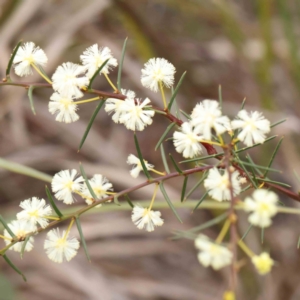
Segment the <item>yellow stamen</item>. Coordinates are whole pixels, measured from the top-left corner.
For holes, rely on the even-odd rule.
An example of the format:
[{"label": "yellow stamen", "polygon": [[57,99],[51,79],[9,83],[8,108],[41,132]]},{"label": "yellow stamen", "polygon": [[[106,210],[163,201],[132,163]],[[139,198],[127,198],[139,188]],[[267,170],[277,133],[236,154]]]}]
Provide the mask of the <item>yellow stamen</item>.
[{"label": "yellow stamen", "polygon": [[164,106],[164,109],[168,108],[167,107],[165,96],[162,83],[163,82],[159,81],[159,85],[161,93]]},{"label": "yellow stamen", "polygon": [[73,192],[79,195],[83,198],[85,199],[87,197],[84,195],[79,191],[75,191]]},{"label": "yellow stamen", "polygon": [[0,235],[0,238],[11,241],[14,239],[10,238],[9,238],[2,235]]},{"label": "yellow stamen", "polygon": [[49,83],[52,85],[52,81],[47,78],[39,69],[34,63],[31,63],[31,66],[37,71],[39,75],[43,78]]},{"label": "yellow stamen", "polygon": [[223,295],[223,300],[234,300],[236,299],[235,294],[233,291],[225,291]]},{"label": "yellow stamen", "polygon": [[164,172],[160,172],[154,169],[148,169],[148,170],[153,172],[157,174],[163,176],[167,174]]},{"label": "yellow stamen", "polygon": [[87,100],[76,101],[73,103],[77,104],[81,104],[91,102],[96,101],[100,99],[100,97],[94,97],[96,98],[85,99]]},{"label": "yellow stamen", "polygon": [[148,211],[150,211],[153,205],[157,192],[158,188],[158,184],[156,182],[156,185],[153,195],[150,205],[148,209]]},{"label": "yellow stamen", "polygon": [[105,191],[105,194],[110,195],[114,195],[118,193],[114,192],[111,192]]},{"label": "yellow stamen", "polygon": [[222,146],[224,145],[224,143],[223,139],[221,135],[218,135],[219,140]]},{"label": "yellow stamen", "polygon": [[65,233],[64,238],[63,236],[63,241],[66,241],[67,238],[73,224],[75,220],[75,218],[72,218],[69,226],[66,232]]},{"label": "yellow stamen", "polygon": [[108,82],[117,94],[118,90],[115,86],[111,81],[106,73],[103,73],[106,78]]},{"label": "yellow stamen", "polygon": [[258,188],[262,188],[264,186],[265,182],[264,181],[261,185],[260,184]]},{"label": "yellow stamen", "polygon": [[241,239],[240,241],[239,239],[238,244],[243,251],[251,258],[256,255],[255,254]]},{"label": "yellow stamen", "polygon": [[51,216],[44,216],[45,219],[54,220],[60,220],[60,218]]},{"label": "yellow stamen", "polygon": [[224,224],[221,231],[220,232],[216,240],[216,243],[221,243],[223,240],[226,234],[227,233],[231,223],[230,220],[231,219],[227,219]]},{"label": "yellow stamen", "polygon": [[222,147],[223,145],[219,143],[211,141],[201,140],[198,142],[205,143],[215,145]]}]

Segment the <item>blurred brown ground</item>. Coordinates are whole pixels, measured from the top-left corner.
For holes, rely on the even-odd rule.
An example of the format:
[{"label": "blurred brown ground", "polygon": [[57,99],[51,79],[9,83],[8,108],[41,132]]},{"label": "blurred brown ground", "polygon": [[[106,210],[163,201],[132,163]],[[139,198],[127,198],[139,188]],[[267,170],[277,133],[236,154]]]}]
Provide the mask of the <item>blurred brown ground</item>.
[{"label": "blurred brown ground", "polygon": [[[124,39],[129,37],[127,52],[123,69],[122,87],[136,91],[139,97],[150,97],[153,102],[160,105],[160,96],[142,88],[140,82],[140,68],[151,57],[165,57],[177,67],[176,81],[186,69],[187,75],[177,99],[180,108],[189,113],[197,101],[205,98],[218,99],[218,85],[222,84],[224,111],[233,118],[246,96],[246,108],[262,110],[272,122],[288,117],[288,122],[273,129],[273,133],[286,138],[273,167],[284,170],[282,174],[274,176],[273,180],[283,180],[298,190],[299,184],[293,174],[294,169],[300,175],[299,158],[299,114],[300,72],[299,63],[300,5],[298,0],[229,1],[217,0],[200,1],[194,0],[145,1],[97,0],[80,1],[0,0],[0,74],[4,78],[6,66],[13,48],[19,40],[32,41],[44,49],[49,59],[46,71],[50,76],[59,64],[66,61],[79,62],[79,55],[89,46],[95,43],[109,47],[119,60]],[[193,243],[189,240],[171,241],[172,231],[188,229],[210,219],[214,212],[200,210],[191,215],[188,209],[178,210],[185,224],[180,224],[169,210],[162,210],[165,225],[150,234],[137,230],[130,220],[130,211],[101,212],[101,208],[98,213],[88,214],[82,218],[83,229],[93,263],[87,263],[82,247],[77,256],[69,263],[58,265],[49,261],[43,249],[44,233],[36,237],[35,249],[21,260],[18,255],[9,252],[9,256],[26,275],[29,283],[25,282],[0,259],[0,300],[53,300],[57,299],[123,300],[205,300],[220,299],[227,286],[228,272],[224,271],[216,273],[199,265]],[[47,109],[51,90],[34,90],[36,115],[32,114],[26,93],[22,88],[0,87],[0,157],[23,164],[52,175],[62,169],[77,168],[80,160],[88,174],[102,173],[111,180],[118,191],[143,180],[130,178],[126,159],[129,153],[135,153],[132,133],[113,123],[104,111],[100,112],[81,152],[77,154],[78,145],[96,104],[80,106],[80,121],[69,125],[56,122]],[[258,253],[265,248],[278,263],[271,274],[263,278],[256,275],[248,262],[239,275],[239,300],[300,300],[299,252],[296,248],[299,231],[299,218],[279,215],[271,228],[266,231],[264,244],[260,245],[260,232],[252,229],[246,241]],[[43,182],[0,169],[0,213],[9,220],[15,217],[20,201],[33,196],[45,197]],[[147,145],[155,145],[168,124],[167,120],[156,115],[153,125],[138,135],[144,156],[159,169],[163,169],[159,152],[155,152]],[[277,141],[250,152],[257,162],[266,163]],[[172,200],[177,201],[180,197],[181,181],[174,180],[167,185]],[[153,190],[149,188],[132,194],[132,198],[149,200]],[[93,87],[105,91],[112,91],[103,77],[98,77]],[[239,229],[242,234],[248,227],[246,216],[241,214]],[[165,144],[166,152],[172,152],[179,160],[170,141]],[[35,75],[22,80],[31,82],[42,81]],[[203,193],[201,188],[193,194],[193,199],[199,199]],[[218,233],[218,227],[205,232],[213,237]],[[296,206],[291,200],[281,197],[284,204]],[[116,69],[110,76],[116,82]],[[190,186],[196,181],[196,177],[189,181]],[[12,73],[13,80],[21,80]]]}]

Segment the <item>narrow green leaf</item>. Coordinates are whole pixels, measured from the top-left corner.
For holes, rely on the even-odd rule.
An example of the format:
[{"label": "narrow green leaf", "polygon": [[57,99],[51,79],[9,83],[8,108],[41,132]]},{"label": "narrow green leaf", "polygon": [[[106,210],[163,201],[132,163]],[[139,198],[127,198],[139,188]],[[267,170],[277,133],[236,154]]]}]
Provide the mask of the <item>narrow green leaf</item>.
[{"label": "narrow green leaf", "polygon": [[143,158],[139,145],[138,140],[136,134],[137,133],[134,133],[134,137],[135,145],[137,150],[138,156],[140,160],[143,170],[146,176],[149,180],[152,179],[148,171]]},{"label": "narrow green leaf", "polygon": [[251,159],[251,162],[248,162],[240,160],[239,161],[235,160],[233,161],[238,162],[246,166],[251,166],[255,168],[256,169],[259,169],[257,170],[258,172],[260,168],[262,170],[265,170],[275,172],[281,173],[281,171],[276,169],[270,168],[268,167],[255,164],[254,164],[249,155],[246,156],[246,158],[250,161]]},{"label": "narrow green leaf", "polygon": [[182,75],[172,95],[168,105],[168,110],[170,111],[172,107],[173,102],[176,96],[181,85],[186,74],[186,70]]},{"label": "narrow green leaf", "polygon": [[105,99],[101,100],[103,101],[100,101],[95,110],[91,118],[85,131],[80,143],[78,150],[79,151],[82,147],[87,137],[89,132],[96,117],[100,110],[104,104],[105,103]]},{"label": "narrow green leaf", "polygon": [[[251,149],[258,146],[263,145],[260,143],[256,143],[258,144],[254,144],[254,145],[239,149],[236,151],[235,152],[235,153],[239,153],[249,149]],[[265,140],[264,144],[272,140],[277,137],[277,135],[273,135],[275,136],[272,136],[269,138]]]},{"label": "narrow green leaf", "polygon": [[163,180],[159,185],[162,193],[166,201],[170,207],[176,217],[180,223],[183,223],[175,208],[173,204],[169,198],[165,190],[163,183]]},{"label": "narrow green leaf", "polygon": [[85,239],[83,234],[81,225],[80,220],[77,216],[75,219],[75,220],[77,227],[80,237],[85,253],[86,256],[88,261],[91,262],[90,255],[89,255]]},{"label": "narrow green leaf", "polygon": [[246,99],[247,98],[244,98],[241,105],[241,110],[243,110],[245,105]]},{"label": "narrow green leaf", "polygon": [[119,206],[121,206],[121,205],[119,201],[117,196],[114,196],[114,203]]},{"label": "narrow green leaf", "polygon": [[179,168],[171,154],[169,152],[169,157],[170,157],[172,164],[173,162],[174,167],[179,174],[183,174],[180,168]]},{"label": "narrow green leaf", "polygon": [[175,235],[170,239],[174,240],[182,238],[194,240],[197,238],[197,234],[191,233],[188,231],[175,231],[174,233]]},{"label": "narrow green leaf", "polygon": [[265,243],[264,242],[264,238],[265,228],[261,228],[261,244]]},{"label": "narrow green leaf", "polygon": [[[254,186],[257,190],[258,186],[256,183],[256,182],[252,177],[246,168],[241,162],[240,164],[240,160],[237,154],[235,153],[237,152],[233,152],[234,155],[239,164],[246,174],[248,178],[251,182],[253,186]],[[252,175],[255,176],[255,174]]]},{"label": "narrow green leaf", "polygon": [[197,211],[197,209],[204,200],[208,194],[209,191],[206,191],[202,196],[197,204],[193,210],[193,213],[196,209]]},{"label": "narrow green leaf", "polygon": [[86,174],[83,167],[81,163],[80,164],[80,168],[81,174],[85,181],[87,187],[90,193],[94,200],[98,199],[98,198],[95,193],[92,187],[91,186]]},{"label": "narrow green leaf", "polygon": [[28,176],[41,180],[48,182],[51,182],[52,180],[52,176],[49,176],[49,175],[31,168],[18,163],[13,162],[2,158],[0,158],[0,167],[12,172],[23,175]]},{"label": "narrow green leaf", "polygon": [[249,185],[242,189],[240,193],[241,194],[246,191],[252,187],[253,186],[249,184]]},{"label": "narrow green leaf", "polygon": [[[173,110],[173,114],[175,114],[177,118],[181,117],[179,115],[178,103],[177,105],[176,97],[175,96],[173,105],[171,111],[172,112]],[[172,95],[174,92],[174,88],[172,85],[171,90]]]},{"label": "narrow green leaf", "polygon": [[105,66],[109,60],[110,59],[108,59],[103,62],[103,63],[94,74],[90,80],[90,82],[88,88],[89,89],[91,89],[92,84],[94,80],[100,72]]},{"label": "narrow green leaf", "polygon": [[206,177],[208,172],[206,171],[205,171],[200,179],[191,189],[186,195],[184,199],[185,202],[191,194],[200,186],[205,179]]},{"label": "narrow green leaf", "polygon": [[219,103],[221,109],[222,109],[222,105],[223,101],[222,96],[222,87],[220,84],[218,88]]},{"label": "narrow green leaf", "polygon": [[27,235],[23,243],[22,242],[22,247],[20,252],[20,256],[22,260],[23,258],[24,253],[26,246],[26,245],[30,238],[31,237]]},{"label": "narrow green leaf", "polygon": [[270,125],[271,129],[272,128],[280,124],[285,122],[286,120],[287,122],[287,119],[284,119],[280,120]]},{"label": "narrow green leaf", "polygon": [[126,40],[125,38],[124,42],[121,55],[121,59],[119,64],[117,80],[117,86],[119,91],[121,91],[121,77],[123,65],[125,54],[126,48],[128,37],[126,37]]},{"label": "narrow green leaf", "polygon": [[163,144],[161,144],[160,147],[161,154],[164,167],[167,174],[170,174],[170,171],[167,161],[164,149]]},{"label": "narrow green leaf", "polygon": [[6,229],[12,238],[13,238],[17,237],[15,235],[5,221],[2,216],[1,214],[0,217],[0,221],[5,229]]},{"label": "narrow green leaf", "polygon": [[155,151],[156,151],[164,140],[166,136],[169,132],[176,124],[177,123],[173,123],[169,124],[165,131],[159,140],[155,147]]},{"label": "narrow green leaf", "polygon": [[128,195],[129,194],[125,194],[124,196],[130,207],[134,208],[134,204],[132,203]]},{"label": "narrow green leaf", "polygon": [[203,230],[211,227],[221,222],[227,218],[228,217],[228,213],[226,212],[222,214],[213,219],[206,222],[205,223],[195,227],[187,231],[183,232],[179,232],[175,237],[176,238],[180,238],[182,234],[187,232],[188,233],[194,233],[199,232]]},{"label": "narrow green leaf", "polygon": [[[259,175],[262,175],[262,172],[260,170],[261,166],[255,164],[250,155],[249,156],[249,152],[246,156],[246,158],[249,162],[250,163],[251,163],[254,168]],[[281,171],[277,170],[275,171],[277,171],[281,173]]]},{"label": "narrow green leaf", "polygon": [[46,193],[46,194],[50,202],[51,207],[53,208],[59,218],[62,218],[63,216],[63,215],[60,211],[56,205],[54,200],[52,196],[50,191],[47,186],[45,187]]},{"label": "narrow green leaf", "polygon": [[18,274],[22,276],[23,280],[26,282],[27,280],[24,274],[12,263],[6,255],[5,253],[3,256],[3,257],[10,267],[12,267],[12,269],[14,269]]},{"label": "narrow green leaf", "polygon": [[300,182],[300,177],[294,169],[293,172],[294,170],[294,174],[297,180]]},{"label": "narrow green leaf", "polygon": [[30,102],[30,106],[32,111],[35,116],[36,114],[36,112],[34,106],[33,95],[33,91],[35,87],[34,85],[31,85],[28,90],[28,97]]},{"label": "narrow green leaf", "polygon": [[[270,168],[278,151],[282,143],[283,139],[283,137],[282,137],[275,148],[269,162],[268,167],[269,168]],[[266,170],[263,176],[263,177],[267,177],[268,171],[269,170]]]},{"label": "narrow green leaf", "polygon": [[181,109],[180,108],[180,112],[189,120],[191,120],[191,116],[187,113]]},{"label": "narrow green leaf", "polygon": [[244,240],[252,228],[253,226],[251,223],[248,228],[244,234],[243,235],[241,239],[242,240]]},{"label": "narrow green leaf", "polygon": [[259,180],[264,182],[271,183],[279,185],[286,187],[291,188],[291,186],[285,183],[280,182],[271,180],[264,178],[259,178]]},{"label": "narrow green leaf", "polygon": [[[255,183],[255,187],[258,187],[258,182],[256,176],[255,170],[251,162],[253,161],[249,160],[249,162],[251,170],[253,177],[252,175],[253,180]],[[246,157],[247,159],[249,158],[247,157]]]},{"label": "narrow green leaf", "polygon": [[188,176],[184,176],[183,187],[182,186],[181,198],[181,202],[183,202],[185,194],[187,184],[188,178]]},{"label": "narrow green leaf", "polygon": [[297,245],[297,249],[299,249],[300,245],[300,235],[298,241]]},{"label": "narrow green leaf", "polygon": [[211,158],[214,158],[215,157],[224,155],[224,152],[220,152],[222,153],[219,153],[211,155],[201,157],[197,158],[190,159],[179,162],[180,163],[186,163],[195,162]]},{"label": "narrow green leaf", "polygon": [[20,40],[14,49],[10,59],[7,66],[6,71],[6,78],[8,78],[9,80],[10,76],[10,72],[13,62],[13,61],[18,50],[22,42],[22,40]]}]

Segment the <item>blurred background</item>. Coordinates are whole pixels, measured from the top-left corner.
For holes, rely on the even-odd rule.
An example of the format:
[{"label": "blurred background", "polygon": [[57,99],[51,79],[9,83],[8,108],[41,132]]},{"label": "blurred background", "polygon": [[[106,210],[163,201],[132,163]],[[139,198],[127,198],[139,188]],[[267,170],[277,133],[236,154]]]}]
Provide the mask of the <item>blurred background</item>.
[{"label": "blurred background", "polygon": [[[187,75],[177,98],[178,107],[189,113],[197,102],[205,98],[218,99],[218,86],[222,84],[224,112],[233,118],[240,108],[242,100],[246,97],[246,110],[260,110],[273,122],[288,117],[288,121],[272,130],[272,134],[286,137],[273,166],[284,171],[272,175],[272,179],[285,181],[298,190],[299,184],[294,175],[294,170],[300,174],[299,158],[300,66],[299,38],[300,32],[300,2],[296,0],[227,0],[138,0],[90,0],[84,1],[0,0],[0,75],[4,77],[7,63],[14,47],[20,39],[36,42],[46,53],[49,60],[46,71],[50,78],[58,65],[67,61],[79,63],[79,55],[88,47],[95,43],[110,47],[115,57],[120,59],[124,38],[129,37],[123,70],[122,87],[136,91],[139,98],[149,97],[156,105],[161,105],[160,96],[142,88],[140,78],[142,65],[151,57],[164,57],[177,67],[176,82],[185,70]],[[0,300],[79,299],[100,300],[204,300],[221,299],[228,282],[228,270],[217,272],[199,266],[192,240],[171,241],[173,230],[185,230],[205,222],[220,213],[215,211],[199,210],[191,215],[191,209],[178,209],[184,223],[180,224],[170,210],[161,210],[166,224],[150,233],[138,230],[131,221],[129,206],[125,203],[119,208],[112,204],[82,217],[82,226],[93,263],[87,263],[82,247],[72,262],[58,265],[48,259],[43,249],[44,233],[37,236],[34,249],[22,261],[17,253],[8,252],[9,258],[27,275],[27,284],[0,258]],[[0,157],[34,168],[51,176],[60,170],[74,168],[78,170],[80,160],[89,176],[99,172],[107,177],[118,191],[143,181],[144,177],[134,180],[129,175],[129,167],[126,163],[127,155],[136,153],[132,134],[121,125],[115,125],[103,109],[99,114],[81,151],[77,153],[78,146],[91,115],[97,104],[93,103],[79,107],[80,120],[72,124],[57,123],[48,111],[49,89],[34,89],[34,101],[37,114],[33,115],[26,92],[23,88],[0,87]],[[296,248],[300,231],[299,217],[278,215],[272,227],[265,232],[264,244],[260,243],[260,231],[252,229],[245,240],[257,254],[266,249],[277,262],[271,274],[260,278],[247,260],[239,276],[238,300],[300,300],[300,255]],[[15,218],[20,201],[34,196],[45,197],[45,182],[0,168],[0,213],[8,221]],[[159,170],[163,169],[160,153],[152,150],[169,122],[156,114],[154,124],[138,135],[144,157]],[[256,163],[266,163],[279,139],[275,139],[262,147],[250,151]],[[181,180],[172,180],[165,186],[173,202],[180,200]],[[150,200],[153,190],[149,187],[130,195],[133,200]],[[94,83],[94,89],[112,92],[104,78],[99,76]],[[240,214],[239,230],[242,235],[248,227],[246,214]],[[13,81],[44,82],[36,75],[20,79],[12,73]],[[172,152],[178,161],[182,158],[174,152],[172,141],[164,143],[167,153]],[[220,228],[216,225],[204,233],[215,239]],[[204,191],[200,188],[190,197],[196,202]],[[281,200],[288,206],[298,206],[293,201],[281,196]],[[189,179],[189,189],[197,181],[198,176]],[[117,69],[109,76],[116,83]],[[71,209],[76,209],[84,204],[79,200]],[[74,227],[73,235],[78,236]]]}]

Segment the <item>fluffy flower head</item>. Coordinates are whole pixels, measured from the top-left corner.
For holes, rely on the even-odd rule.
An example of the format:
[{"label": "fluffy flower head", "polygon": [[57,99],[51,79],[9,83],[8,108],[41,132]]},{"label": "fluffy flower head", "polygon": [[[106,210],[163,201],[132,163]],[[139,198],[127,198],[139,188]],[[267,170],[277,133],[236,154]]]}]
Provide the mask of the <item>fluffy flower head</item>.
[{"label": "fluffy flower head", "polygon": [[262,228],[270,226],[272,222],[271,219],[276,214],[278,209],[276,204],[278,203],[278,196],[274,192],[263,189],[258,189],[253,192],[252,198],[247,197],[244,202],[244,210],[252,212],[248,219],[251,224],[262,227]]},{"label": "fluffy flower head", "polygon": [[148,232],[154,231],[155,226],[162,226],[164,222],[159,211],[153,211],[146,208],[143,208],[137,205],[138,206],[134,206],[132,213],[132,218],[131,216],[133,223],[138,227],[136,228],[141,229],[145,228]]},{"label": "fluffy flower head", "polygon": [[79,90],[88,86],[89,80],[87,77],[83,75],[85,71],[84,67],[70,62],[67,62],[58,67],[52,77],[53,85],[54,90],[58,92],[63,95],[70,97],[79,98],[83,96],[83,93]]},{"label": "fluffy flower head", "polygon": [[[209,170],[207,178],[204,181],[204,185],[207,190],[208,190],[208,194],[214,199],[218,201],[229,200],[230,200],[231,196],[230,195],[230,183],[228,174],[227,170],[225,170],[223,175],[219,172],[217,168],[213,168]],[[240,193],[241,189],[239,179],[239,173],[235,170],[231,175],[231,180],[233,191],[234,196],[238,195]]]},{"label": "fluffy flower head", "polygon": [[249,114],[246,110],[242,110],[237,115],[238,119],[231,122],[232,129],[241,129],[241,131],[238,135],[237,138],[245,143],[246,146],[251,146],[255,143],[264,143],[266,138],[266,134],[270,132],[270,122],[266,119],[265,119],[261,113],[256,111]]},{"label": "fluffy flower head", "polygon": [[19,47],[17,52],[14,58],[13,62],[15,65],[14,67],[16,74],[22,77],[25,76],[32,74],[32,66],[33,64],[38,67],[40,66],[43,67],[47,64],[48,59],[44,51],[38,47],[35,47],[35,44],[32,42],[26,42],[28,43],[24,43],[24,45]]},{"label": "fluffy flower head", "polygon": [[147,62],[146,62],[143,69],[142,68],[141,82],[144,87],[148,88],[153,91],[156,92],[158,91],[160,83],[164,85],[169,88],[173,85],[174,81],[174,75],[176,71],[175,67],[169,62],[166,59],[162,58],[152,58]]},{"label": "fluffy flower head", "polygon": [[[26,221],[28,220],[15,220],[8,224],[8,225],[11,230],[16,236],[19,240],[25,240],[26,236],[28,233],[36,231],[36,227],[31,224],[33,223]],[[21,252],[22,248],[24,242],[19,242],[10,247],[9,250],[13,250],[17,252]],[[31,251],[33,248],[34,237],[30,237],[25,247],[25,251]],[[4,236],[8,238],[12,238],[6,229],[4,231]],[[6,244],[7,245],[11,244],[9,240],[4,239],[4,240]]]},{"label": "fluffy flower head", "polygon": [[195,240],[195,247],[200,250],[198,257],[199,262],[205,267],[211,266],[213,269],[218,270],[226,266],[231,264],[232,258],[233,256],[231,252],[225,247],[219,244],[214,243],[210,241],[208,237],[202,234],[200,234]]},{"label": "fluffy flower head", "polygon": [[[112,116],[112,120],[116,123],[120,123],[120,116],[126,112],[126,105],[124,101],[112,98],[108,98],[105,102],[105,111],[109,114],[114,113]],[[131,99],[134,101],[135,95],[136,97],[135,92],[134,92],[130,90],[127,91],[123,89],[121,89],[121,93],[127,97],[127,99]]]},{"label": "fluffy flower head", "polygon": [[[102,199],[106,197],[107,195],[107,191],[113,191],[113,185],[109,182],[107,178],[100,174],[95,174],[89,181],[90,184],[94,192],[97,197],[97,199]],[[91,199],[92,197],[88,188],[84,182],[81,193],[83,197],[87,199]]]},{"label": "fluffy flower head", "polygon": [[[139,174],[143,169],[139,158],[132,154],[130,154],[127,159],[127,163],[134,166],[133,167],[131,171],[130,170],[130,174],[133,178],[137,178]],[[144,161],[145,165],[148,171],[149,170],[154,168],[154,165],[150,164],[145,160]]]},{"label": "fluffy flower head", "polygon": [[63,170],[56,174],[54,176],[52,180],[52,190],[55,194],[55,197],[59,200],[63,201],[66,204],[71,204],[75,201],[74,200],[72,193],[73,193],[77,191],[81,191],[82,186],[81,184],[84,180],[81,175],[77,178],[76,179],[77,173],[78,172],[74,169],[70,171],[68,170]]},{"label": "fluffy flower head", "polygon": [[21,202],[20,207],[24,210],[17,214],[17,219],[20,220],[25,220],[30,222],[33,226],[37,226],[37,222],[43,229],[47,226],[49,221],[46,217],[52,214],[52,210],[50,206],[46,205],[46,201],[44,199],[40,199],[36,197],[32,197],[31,199],[27,199]]},{"label": "fluffy flower head", "polygon": [[196,128],[203,136],[204,140],[211,140],[212,136],[211,131],[213,128],[219,136],[221,134],[231,129],[229,117],[223,116],[218,102],[214,100],[204,100],[196,105],[191,115],[192,119],[192,123]]},{"label": "fluffy flower head", "polygon": [[56,92],[55,91],[50,98],[49,107],[49,111],[52,115],[53,114],[57,113],[56,120],[56,121],[68,123],[74,122],[78,120],[79,118],[78,114],[76,113],[77,107],[72,98],[72,97],[62,95],[62,94]]},{"label": "fluffy flower head", "polygon": [[49,259],[57,263],[61,263],[65,260],[69,261],[76,255],[80,245],[78,240],[75,238],[69,238],[66,234],[64,230],[61,236],[60,232],[58,227],[57,229],[53,229],[48,232],[47,234],[47,238],[44,243],[44,248],[46,251],[47,256],[48,254]]},{"label": "fluffy flower head", "polygon": [[173,140],[175,148],[178,153],[182,153],[183,157],[188,158],[192,158],[201,154],[203,150],[199,142],[199,141],[203,140],[203,137],[198,135],[199,132],[195,130],[195,129],[190,122],[184,122],[181,126],[181,132],[177,131],[174,132],[173,136]]},{"label": "fluffy flower head", "polygon": [[139,100],[141,99],[136,99],[126,98],[122,106],[122,108],[124,112],[120,114],[119,122],[124,124],[127,129],[135,131],[135,130],[139,131],[143,131],[146,126],[152,124],[152,118],[155,114],[154,110],[147,110],[143,109],[151,102],[147,97],[144,101]]},{"label": "fluffy flower head", "polygon": [[252,262],[254,265],[259,274],[264,275],[270,272],[272,267],[274,264],[274,262],[270,257],[269,253],[264,252],[259,255],[252,257]]},{"label": "fluffy flower head", "polygon": [[116,67],[118,64],[116,59],[112,56],[111,51],[108,47],[101,48],[100,49],[96,43],[85,50],[81,56],[80,54],[80,59],[82,63],[85,67],[87,71],[87,75],[90,79],[94,74],[108,58],[109,60],[100,72],[100,74],[102,73],[109,74],[109,71],[112,67]]}]

